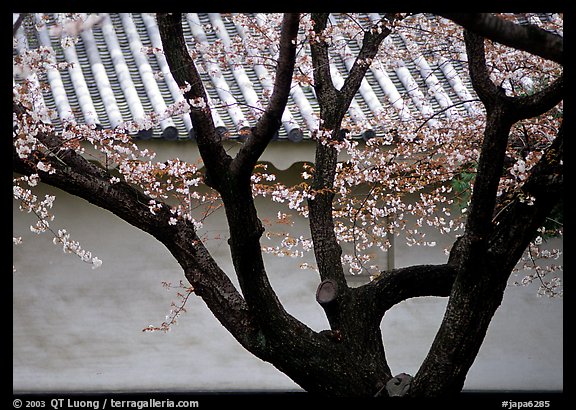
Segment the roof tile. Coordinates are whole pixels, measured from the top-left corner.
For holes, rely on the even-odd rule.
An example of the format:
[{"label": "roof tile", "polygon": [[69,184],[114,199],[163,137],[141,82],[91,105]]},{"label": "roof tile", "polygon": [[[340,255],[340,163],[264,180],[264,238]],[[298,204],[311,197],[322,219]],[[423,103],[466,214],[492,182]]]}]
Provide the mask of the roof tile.
[{"label": "roof tile", "polygon": [[[52,46],[60,60],[75,63],[70,69],[63,71],[49,70],[46,78],[50,87],[44,96],[46,105],[57,110],[60,122],[69,119],[113,129],[125,121],[142,121],[150,113],[163,114],[169,105],[184,100],[162,53],[146,53],[144,48],[161,49],[162,45],[155,18],[149,14],[102,14],[101,23],[81,32],[74,46],[62,48],[59,38],[50,35],[49,26],[27,22],[21,26],[19,34],[28,47]],[[472,103],[462,103],[475,97],[465,71],[458,62],[449,61],[431,62],[421,53],[406,61],[398,61],[391,70],[377,62],[373,63],[350,107],[349,113],[353,124],[362,124],[392,107],[398,118],[408,120],[417,112],[429,115],[445,108],[444,116],[474,114],[479,108]],[[260,64],[230,64],[226,68],[210,60],[202,51],[218,40],[225,47],[231,47],[233,38],[246,36],[245,28],[217,13],[203,14],[188,13],[184,21],[185,36],[190,45],[200,51],[197,60],[205,69],[202,73],[208,94],[214,105],[213,119],[221,134],[229,138],[241,139],[265,104],[265,95],[273,89],[268,68]],[[312,87],[293,84],[277,139],[297,142],[310,137],[311,133],[318,125],[318,105]],[[194,131],[188,115],[176,115],[162,119],[160,124],[137,134],[136,138],[146,139],[155,138],[169,140],[194,139]],[[357,42],[344,39],[347,45],[333,56],[331,70],[336,85],[342,84],[359,49]],[[387,42],[387,47],[418,49],[400,34],[393,34]],[[356,137],[370,138],[382,133],[383,129],[367,126]],[[56,20],[54,15],[35,14],[36,23]],[[380,18],[376,13],[361,15],[362,22]],[[247,57],[258,57],[263,51],[247,48]],[[446,109],[456,102],[462,102],[454,108]],[[272,57],[276,50],[267,50]],[[334,22],[341,17],[333,15]],[[213,29],[205,30],[209,23]]]}]

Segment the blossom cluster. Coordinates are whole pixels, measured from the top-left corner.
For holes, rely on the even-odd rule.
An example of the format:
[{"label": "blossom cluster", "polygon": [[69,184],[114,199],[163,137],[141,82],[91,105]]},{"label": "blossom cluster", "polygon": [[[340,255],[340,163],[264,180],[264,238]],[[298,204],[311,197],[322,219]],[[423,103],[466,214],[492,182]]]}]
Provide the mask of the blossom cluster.
[{"label": "blossom cluster", "polygon": [[[403,96],[387,88],[389,106],[370,118],[363,118],[357,106],[352,106],[341,127],[349,133],[335,141],[330,130],[320,129],[320,114],[311,112],[307,119],[316,142],[337,151],[339,157],[334,184],[330,189],[335,195],[333,214],[337,238],[343,245],[342,260],[352,274],[379,272],[377,255],[388,251],[395,237],[403,237],[409,246],[436,246],[424,232],[432,227],[442,234],[461,234],[474,181],[486,116],[476,98],[465,95],[455,73],[467,64],[461,29],[441,18],[424,15],[403,15],[392,21],[361,21],[359,16],[352,13],[331,18],[323,33],[315,33],[310,14],[302,14],[298,39],[297,64],[291,96],[297,102],[302,88],[314,85],[312,61],[309,51],[310,42],[322,41],[330,45],[332,56],[348,64],[390,68],[403,83],[413,85]],[[64,118],[59,132],[54,125],[57,113],[43,104],[42,93],[47,71],[67,69],[68,64],[58,63],[51,48],[41,47],[34,50],[20,50],[14,59],[14,105],[22,108],[14,112],[14,144],[19,157],[29,160],[38,171],[55,172],[38,152],[57,160],[61,150],[73,150],[113,171],[109,184],[127,183],[140,188],[149,198],[149,212],[156,213],[163,207],[169,207],[168,225],[189,220],[199,230],[207,217],[222,206],[219,195],[203,185],[200,162],[192,163],[176,158],[159,162],[152,151],[140,149],[130,138],[130,134],[149,129],[175,115],[187,114],[192,109],[210,110],[220,103],[232,108],[227,99],[231,92],[218,84],[217,93],[223,101],[196,99],[186,102],[182,97],[162,113],[152,112],[141,118],[121,123],[114,129],[105,129]],[[246,99],[256,119],[272,91],[282,15],[261,13],[255,15],[231,14],[226,17],[236,28],[239,35],[229,39],[220,25],[200,23],[187,14],[188,24],[198,38],[214,33],[219,39],[213,42],[197,41],[190,53],[203,55],[197,62],[200,71],[218,79],[222,69],[231,67],[240,82],[247,77],[241,66],[248,62],[264,85],[262,94],[253,102],[248,92]],[[498,195],[514,192],[522,185],[557,131],[563,108],[561,104],[544,117],[523,121],[513,128],[506,154],[505,170],[499,184]],[[487,49],[491,78],[512,96],[530,95],[553,80],[561,69],[558,65],[488,42]],[[264,165],[256,166],[251,179],[253,194],[287,206],[287,212],[308,217],[307,202],[317,195],[309,183],[315,172],[313,165],[304,164],[299,183],[285,185]],[[32,229],[39,232],[50,230],[52,197],[38,201],[30,189],[39,181],[39,175],[15,179],[14,198],[21,202],[21,209],[37,214],[38,222]],[[291,216],[281,211],[276,221],[282,228],[279,232],[267,231],[265,238],[275,243],[263,247],[264,252],[280,256],[301,257],[312,248],[312,241],[303,235],[289,233],[283,228]],[[355,61],[353,50],[362,46],[362,30],[382,31],[384,27],[394,29],[400,41],[388,38],[374,59]],[[99,23],[98,16],[61,15],[50,33],[72,38],[86,28]],[[52,231],[56,240],[64,249],[97,266],[100,262],[69,238],[65,230]],[[440,71],[454,86],[462,102],[454,103],[446,95],[435,75]],[[416,66],[430,94],[425,96],[407,73],[407,63]],[[56,134],[62,142],[57,150],[47,150],[36,137],[42,134]],[[191,290],[181,285],[180,301],[166,322],[168,327],[182,310]],[[353,140],[349,135],[359,135],[366,130],[378,130],[378,137],[363,141]],[[344,81],[338,69],[333,69],[335,86],[340,87]],[[540,267],[527,282],[545,277]],[[162,53],[160,47],[145,47],[145,53]],[[530,205],[535,199],[526,195],[523,200]],[[530,248],[528,252],[533,259],[537,250]],[[549,289],[554,289],[558,281],[550,281]],[[461,107],[466,107],[466,115],[459,115]],[[426,50],[426,64],[421,51]]]},{"label": "blossom cluster", "polygon": [[[13,143],[17,154],[34,168],[45,173],[57,172],[47,159],[62,162],[60,158],[63,151],[72,150],[91,160],[100,162],[105,169],[115,169],[116,173],[108,182],[115,184],[124,181],[138,186],[153,199],[164,200],[170,196],[177,199],[177,203],[171,210],[173,217],[167,222],[174,224],[178,218],[192,220],[198,227],[202,224],[191,216],[191,212],[202,204],[215,201],[214,195],[195,192],[193,188],[198,186],[200,180],[196,164],[188,164],[177,159],[162,163],[152,163],[155,153],[148,150],[140,150],[128,134],[155,126],[161,121],[172,116],[189,112],[189,105],[182,99],[167,107],[164,113],[152,113],[142,118],[121,123],[114,129],[102,129],[94,124],[79,123],[74,117],[62,118],[57,129],[57,112],[44,105],[43,93],[48,70],[59,70],[70,68],[68,63],[58,63],[53,50],[49,48],[25,49],[18,41],[14,44],[19,51],[14,58],[14,76],[18,81],[13,88]],[[20,201],[20,209],[35,214],[38,220],[30,229],[37,233],[49,231],[53,234],[55,243],[61,244],[65,253],[72,253],[96,267],[100,266],[101,261],[82,248],[78,242],[71,240],[65,229],[53,230],[50,224],[54,217],[49,211],[55,198],[47,195],[41,202],[32,191],[41,179],[38,173],[27,177],[14,177],[14,199]],[[47,148],[38,137],[53,135],[61,144],[57,147]],[[60,28],[76,36],[85,26],[64,25]],[[82,18],[85,24],[98,24],[97,20],[85,20],[86,16],[63,16],[68,19]],[[201,210],[202,219],[218,207],[209,205]],[[151,213],[160,206],[159,202],[150,204]]]},{"label": "blossom cluster", "polygon": [[539,235],[531,242],[527,250],[514,270],[514,275],[517,276],[523,273],[523,277],[519,280],[514,281],[514,285],[521,286],[526,286],[534,283],[538,284],[537,296],[558,297],[563,296],[562,280],[558,274],[562,272],[562,266],[556,262],[562,256],[563,252],[558,249],[550,248],[542,236],[548,233],[546,227],[542,227],[538,229]]},{"label": "blossom cluster", "polygon": [[[19,177],[14,179],[13,192],[13,199],[19,202],[19,209],[25,212],[34,214],[37,219],[35,224],[30,226],[30,230],[34,233],[39,234],[46,232],[52,233],[53,237],[53,243],[62,245],[63,252],[74,254],[84,262],[91,264],[93,269],[100,267],[102,262],[98,257],[93,256],[91,252],[82,248],[79,242],[71,239],[69,233],[64,229],[60,229],[56,231],[51,228],[51,223],[54,219],[54,215],[51,212],[55,198],[53,195],[47,195],[41,200],[31,191],[30,187],[34,187],[38,184],[39,178],[37,174]],[[18,245],[22,243],[21,237],[14,237],[13,240],[14,245]],[[27,188],[20,185],[27,184]]]},{"label": "blossom cluster", "polygon": [[302,257],[313,248],[313,241],[309,238],[305,238],[302,234],[295,238],[290,232],[265,232],[265,238],[278,245],[272,246],[262,246],[262,251],[265,253],[272,254],[279,257]]},{"label": "blossom cluster", "polygon": [[[439,121],[436,127],[420,127],[420,123],[401,123],[397,132],[363,142],[347,138],[336,141],[331,140],[329,130],[317,134],[318,141],[337,150],[341,156],[333,189],[336,194],[333,213],[336,225],[335,232],[344,249],[342,260],[352,274],[366,273],[373,274],[383,269],[375,262],[380,252],[387,252],[390,248],[393,236],[403,237],[407,246],[436,246],[436,240],[429,240],[425,232],[431,228],[444,235],[458,235],[463,233],[468,204],[473,187],[482,136],[483,113],[477,118],[461,117]],[[304,165],[301,182],[290,187],[279,182],[269,173],[258,169],[253,177],[253,194],[268,197],[274,201],[289,204],[288,209],[307,217],[307,200],[315,195],[308,182],[315,172],[312,165]],[[518,189],[541,156],[541,150],[519,152],[512,142],[507,155],[518,159],[507,164],[507,171],[502,175],[498,195]],[[266,238],[276,241],[280,240],[281,245],[263,246],[265,252],[282,256],[301,256],[312,247],[301,246],[304,237],[283,232],[267,232]],[[463,175],[471,175],[465,184],[456,185]],[[540,149],[551,141],[547,138],[538,140]],[[532,197],[526,196],[522,199],[528,204],[534,203]]]},{"label": "blossom cluster", "polygon": [[163,162],[128,160],[122,161],[118,166],[118,170],[127,182],[141,187],[144,194],[151,198],[149,205],[150,211],[154,213],[161,208],[163,203],[171,204],[169,210],[172,215],[168,221],[169,225],[175,225],[178,220],[187,220],[194,224],[197,230],[203,226],[203,220],[221,207],[220,197],[217,193],[200,186],[204,180],[199,171],[199,164],[189,162],[174,158]]}]

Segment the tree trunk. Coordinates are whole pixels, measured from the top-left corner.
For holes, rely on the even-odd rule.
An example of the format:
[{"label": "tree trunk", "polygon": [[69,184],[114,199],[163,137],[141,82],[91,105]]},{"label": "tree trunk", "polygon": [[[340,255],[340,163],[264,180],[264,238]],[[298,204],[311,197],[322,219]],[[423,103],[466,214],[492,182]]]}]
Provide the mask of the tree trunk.
[{"label": "tree trunk", "polygon": [[[477,355],[491,320],[502,300],[509,276],[535,232],[560,198],[562,181],[563,131],[562,126],[557,137],[520,191],[516,192],[509,212],[502,215],[495,212],[497,192],[509,133],[513,123],[537,113],[545,113],[562,99],[562,82],[561,78],[544,90],[529,97],[510,98],[490,80],[486,66],[483,38],[466,31],[465,38],[472,82],[475,89],[486,107],[487,117],[482,148],[464,236],[456,242],[451,252],[449,262],[457,271],[444,318],[429,352],[412,383],[410,396],[439,396],[453,394],[461,391],[468,371]],[[534,205],[526,205],[522,199],[525,194],[535,197]],[[506,232],[507,241],[499,236]]]}]

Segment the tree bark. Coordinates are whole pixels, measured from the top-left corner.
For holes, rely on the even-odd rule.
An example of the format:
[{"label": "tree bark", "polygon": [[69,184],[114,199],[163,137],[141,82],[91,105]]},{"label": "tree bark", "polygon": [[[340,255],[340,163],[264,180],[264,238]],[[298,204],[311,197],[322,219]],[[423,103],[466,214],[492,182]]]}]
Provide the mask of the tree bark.
[{"label": "tree bark", "polygon": [[[383,353],[379,322],[371,321],[369,333],[364,324],[348,310],[345,323],[354,323],[354,327],[345,332],[340,330],[344,323],[334,324],[332,331],[317,333],[312,331],[285,311],[271,287],[264,267],[259,240],[263,232],[253,201],[249,178],[257,159],[280,125],[280,118],[287,100],[295,58],[298,16],[285,15],[280,42],[280,58],[271,102],[236,157],[232,160],[223,154],[221,143],[214,138],[213,125],[204,111],[191,114],[193,125],[207,128],[206,136],[199,133],[197,137],[203,158],[213,186],[222,196],[230,231],[229,243],[236,273],[248,308],[252,314],[259,330],[258,356],[276,366],[308,391],[339,395],[373,395],[379,386],[390,377]],[[182,45],[183,37],[178,16],[160,14],[158,18],[168,62],[173,70],[179,69],[182,74],[175,77],[182,85],[198,81],[197,71]],[[339,299],[345,294],[346,286],[340,260],[339,246],[335,239],[333,225],[330,231],[332,199],[321,202],[326,207],[321,213],[321,218],[309,218],[316,221],[315,237],[320,263],[326,268],[329,260],[336,263],[340,273],[338,285],[343,284],[335,296]],[[327,171],[332,177],[337,162],[334,149],[321,152],[327,156],[318,162],[317,169]],[[204,94],[193,87],[186,97],[192,103]],[[337,107],[342,111],[336,122],[341,121],[346,107],[340,102]],[[360,307],[359,300],[347,300],[345,305]],[[357,342],[359,337],[370,340],[371,345]],[[173,44],[173,38],[180,39]],[[328,192],[326,198],[332,198]]]},{"label": "tree bark", "polygon": [[[563,81],[561,77],[540,93],[520,98],[508,97],[490,81],[484,55],[483,38],[467,31],[465,37],[473,85],[487,110],[487,122],[465,235],[456,242],[447,264],[413,266],[384,272],[372,282],[356,288],[347,285],[341,260],[341,249],[334,232],[333,207],[337,152],[333,145],[339,139],[341,122],[368,68],[364,62],[373,58],[389,30],[367,31],[358,59],[340,91],[334,87],[330,74],[328,48],[321,36],[329,14],[312,14],[317,38],[311,45],[315,86],[323,123],[316,149],[316,161],[312,186],[314,197],[309,200],[310,225],[321,281],[316,294],[317,301],[324,309],[331,328],[317,333],[287,313],[269,283],[259,242],[263,231],[252,196],[250,177],[257,160],[278,129],[288,96],[294,67],[299,16],[295,14],[284,15],[280,40],[280,57],[271,102],[234,159],[226,153],[213,124],[200,76],[187,50],[181,25],[181,15],[158,13],[158,22],[167,60],[179,86],[191,86],[184,96],[191,106],[191,118],[207,173],[206,182],[221,194],[230,231],[229,246],[241,289],[240,293],[210,255],[190,223],[184,220],[169,226],[170,211],[166,203],[153,215],[148,208],[149,197],[125,182],[112,184],[110,172],[93,164],[72,150],[58,152],[63,142],[57,135],[39,134],[36,138],[50,149],[30,155],[51,162],[54,173],[38,171],[31,160],[21,158],[13,149],[13,171],[28,175],[38,172],[42,180],[114,213],[120,218],[154,236],[166,246],[182,267],[187,279],[223,326],[249,351],[278,368],[308,392],[337,396],[371,396],[384,391],[392,375],[386,359],[380,327],[385,311],[406,299],[423,296],[449,296],[447,311],[431,349],[415,377],[411,381],[408,394],[412,396],[436,396],[459,392],[483,340],[492,317],[501,302],[505,286],[512,269],[533,235],[562,193],[563,126],[519,192],[512,193],[505,208],[496,213],[496,195],[510,129],[515,122],[547,111],[562,99]],[[527,195],[536,197],[534,205],[528,205],[521,199]],[[21,108],[14,106],[14,114],[21,115]]]},{"label": "tree bark", "polygon": [[[491,82],[487,73],[484,52],[484,39],[466,30],[465,37],[471,78],[474,88],[486,107],[487,117],[484,135],[465,233],[454,246],[451,252],[449,262],[457,271],[443,321],[428,354],[412,382],[409,394],[413,396],[439,396],[457,393],[462,389],[466,376],[482,344],[492,317],[501,303],[506,285],[513,268],[532,237],[536,227],[542,224],[561,194],[562,132],[541,159],[532,176],[522,187],[536,197],[535,204],[530,206],[516,202],[506,215],[493,220],[497,189],[503,166],[503,161],[509,133],[514,122],[536,113],[543,113],[562,100],[562,79],[557,81],[536,96],[517,98],[508,97]],[[544,185],[534,182],[545,180]],[[531,108],[526,110],[521,109],[527,105]],[[554,188],[549,191],[543,187]]]},{"label": "tree bark", "polygon": [[[329,19],[329,13],[311,13],[316,37],[311,43],[311,55],[314,67],[314,85],[320,108],[321,126],[316,143],[315,166],[311,189],[315,197],[308,201],[310,215],[309,219],[315,254],[321,279],[334,281],[337,285],[338,292],[336,304],[344,304],[349,292],[341,260],[342,250],[336,237],[333,217],[334,185],[338,153],[334,146],[339,140],[342,121],[369,67],[366,61],[371,61],[375,56],[381,43],[392,32],[386,27],[375,30],[368,29],[364,33],[362,47],[341,89],[337,90],[332,81],[328,45],[323,36]],[[343,319],[336,312],[342,312],[341,309],[332,310],[326,314],[333,330],[341,328]],[[396,17],[389,16],[391,21]]]},{"label": "tree bark", "polygon": [[471,31],[492,40],[517,49],[529,52],[533,54],[558,63],[563,65],[563,37],[532,25],[521,25],[508,21],[502,19],[489,13],[440,13],[442,16],[454,21],[454,22]]},{"label": "tree bark", "polygon": [[[191,107],[191,118],[194,128],[198,128],[197,139],[201,155],[207,171],[208,181],[220,194],[224,204],[230,232],[229,243],[235,268],[243,294],[250,308],[264,327],[288,316],[271,287],[266,274],[259,241],[263,231],[252,197],[250,177],[257,160],[280,125],[280,119],[287,101],[295,59],[296,42],[299,20],[298,14],[287,14],[284,19],[280,43],[280,54],[274,90],[269,105],[235,158],[228,157],[217,134],[208,109],[205,92],[198,72],[186,48],[181,23],[181,15],[177,13],[168,14],[158,13],[158,22],[167,60],[171,70],[177,73],[174,77],[180,86],[194,84],[185,96]],[[195,108],[198,97],[206,103],[202,108]]]},{"label": "tree bark", "polygon": [[[253,317],[243,298],[237,291],[227,275],[220,269],[196,234],[192,224],[186,221],[178,221],[176,225],[169,225],[168,221],[172,215],[167,204],[163,204],[155,214],[151,213],[148,205],[150,198],[132,186],[124,182],[110,183],[111,174],[71,150],[62,151],[57,159],[41,153],[33,153],[51,164],[54,173],[48,173],[37,170],[30,161],[23,159],[13,149],[13,171],[25,175],[38,173],[42,181],[109,211],[134,226],[152,235],[167,247],[181,266],[195,293],[202,298],[218,320],[242,345],[250,350],[258,330]],[[63,144],[59,137],[52,135],[40,134],[36,137],[52,152],[56,152]]]}]

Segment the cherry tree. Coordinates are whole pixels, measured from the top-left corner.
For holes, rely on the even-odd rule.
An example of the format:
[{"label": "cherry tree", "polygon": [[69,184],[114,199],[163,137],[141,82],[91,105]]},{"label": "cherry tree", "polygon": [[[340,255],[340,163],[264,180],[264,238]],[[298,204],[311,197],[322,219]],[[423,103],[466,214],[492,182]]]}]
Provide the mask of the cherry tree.
[{"label": "cherry tree", "polygon": [[[549,229],[562,229],[546,222],[562,200],[563,150],[563,89],[561,20],[544,28],[516,23],[514,15],[431,15],[394,13],[363,22],[350,13],[337,21],[328,13],[269,15],[265,23],[251,15],[229,15],[244,34],[226,44],[220,42],[203,51],[204,63],[195,58],[199,50],[187,46],[179,13],[156,14],[163,47],[149,52],[163,53],[183,97],[162,114],[150,113],[146,118],[105,129],[70,119],[59,130],[52,121],[57,116],[42,103],[43,80],[49,70],[67,70],[50,48],[27,49],[15,43],[14,71],[22,80],[14,83],[13,104],[13,197],[24,211],[34,213],[38,220],[31,230],[53,234],[54,242],[97,268],[103,262],[62,230],[51,227],[53,195],[40,199],[33,192],[39,181],[55,186],[107,210],[162,242],[184,271],[177,301],[166,322],[144,330],[167,330],[177,320],[191,294],[202,298],[216,318],[245,349],[279,369],[307,391],[336,396],[439,396],[460,392],[512,273],[520,267],[534,266],[534,273],[523,282],[541,281],[541,294],[561,295],[559,279],[533,261],[559,254],[538,248]],[[475,95],[465,94],[462,104],[446,102],[434,110],[416,96],[400,96],[373,118],[353,118],[354,100],[370,67],[397,65],[399,61],[419,61],[414,52],[416,44],[442,65],[457,62],[466,65]],[[423,296],[448,297],[446,313],[425,360],[415,375],[393,375],[387,363],[380,325],[385,312],[406,299]],[[258,65],[269,78],[269,88],[251,106],[254,121],[235,157],[227,153],[211,113],[217,103],[208,96],[200,72],[245,62]],[[286,187],[258,161],[280,127],[293,84],[313,86],[320,107],[314,115],[315,162],[302,170],[302,183]],[[313,251],[319,284],[315,298],[325,311],[330,328],[317,333],[286,311],[269,283],[263,253],[296,256]],[[152,151],[140,149],[130,135],[182,112],[190,116],[202,162],[190,163],[177,158],[159,162]],[[392,239],[402,233],[410,245],[435,246],[421,231],[423,226],[436,227],[440,233],[458,235],[443,264],[386,269],[373,256],[388,250]],[[286,212],[279,212],[277,223],[288,221],[292,212],[308,219],[311,235],[283,236],[279,246],[267,246],[266,238],[276,236],[260,219],[254,199],[259,196],[286,205]],[[239,290],[208,251],[200,232],[215,210],[223,207],[228,225],[228,242]],[[77,34],[99,22],[98,17],[67,14],[51,31],[62,38],[63,47],[73,43]],[[349,67],[346,79],[331,71],[331,53],[340,53]],[[371,279],[363,286],[350,287],[347,274],[369,275]],[[351,138],[369,129],[385,130],[378,137],[365,140]],[[402,35],[407,47],[398,48],[388,41],[392,32]],[[420,105],[418,114],[408,114],[408,98]],[[347,48],[353,40],[360,51],[352,56]],[[409,224],[407,215],[415,216],[416,224]],[[458,111],[465,104],[467,116]]]}]

